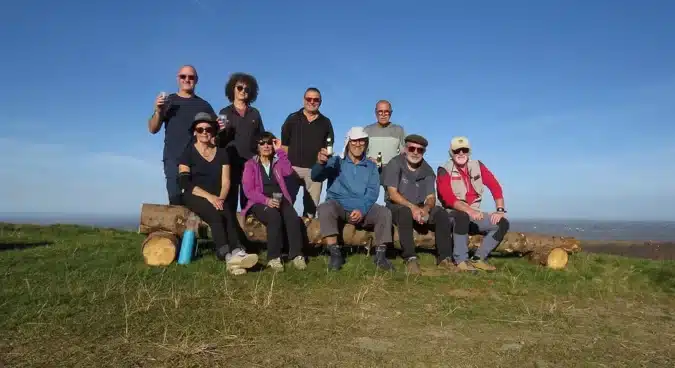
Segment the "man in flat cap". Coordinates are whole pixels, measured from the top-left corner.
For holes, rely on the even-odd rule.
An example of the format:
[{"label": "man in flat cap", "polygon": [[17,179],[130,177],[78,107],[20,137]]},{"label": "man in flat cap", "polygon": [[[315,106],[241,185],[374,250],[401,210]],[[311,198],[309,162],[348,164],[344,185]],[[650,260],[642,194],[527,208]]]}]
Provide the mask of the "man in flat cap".
[{"label": "man in flat cap", "polygon": [[411,274],[420,274],[419,264],[415,251],[415,245],[413,237],[413,228],[423,229],[429,227],[435,228],[436,235],[435,240],[439,256],[438,266],[453,272],[456,268],[452,261],[451,224],[449,214],[441,208],[436,206],[435,184],[436,178],[434,171],[423,158],[428,142],[423,136],[412,134],[405,137],[405,143],[404,154],[396,156],[389,161],[383,172],[383,184],[387,188],[386,205],[391,211],[393,224],[398,226],[399,237],[407,272]]}]

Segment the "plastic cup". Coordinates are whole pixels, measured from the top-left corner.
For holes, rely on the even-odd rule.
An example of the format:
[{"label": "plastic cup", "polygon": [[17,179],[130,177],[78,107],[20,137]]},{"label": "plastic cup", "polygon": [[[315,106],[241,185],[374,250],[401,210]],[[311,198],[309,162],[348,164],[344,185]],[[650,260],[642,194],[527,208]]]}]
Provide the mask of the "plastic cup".
[{"label": "plastic cup", "polygon": [[281,193],[273,193],[272,195],[273,199],[279,202],[281,202],[282,198],[283,198],[283,194]]}]

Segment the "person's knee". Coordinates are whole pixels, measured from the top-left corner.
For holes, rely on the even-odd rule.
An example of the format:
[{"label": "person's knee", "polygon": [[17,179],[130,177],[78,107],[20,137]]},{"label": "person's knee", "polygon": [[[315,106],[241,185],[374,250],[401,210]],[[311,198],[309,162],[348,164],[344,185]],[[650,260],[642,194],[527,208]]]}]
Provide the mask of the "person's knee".
[{"label": "person's knee", "polygon": [[[413,216],[412,211],[409,207],[401,206],[393,210],[396,211],[396,223],[399,225],[403,224],[404,225],[408,224],[412,226],[413,220]],[[390,214],[391,216],[391,212],[387,209]]]},{"label": "person's knee", "polygon": [[499,241],[503,240],[510,227],[509,221],[505,218],[503,216],[497,224],[498,228],[496,232],[494,233],[493,238],[498,241]]},{"label": "person's knee", "polygon": [[464,235],[468,234],[470,225],[470,219],[469,215],[465,212],[461,211],[457,211],[452,214],[454,222],[454,226],[453,233],[460,235]]},{"label": "person's knee", "polygon": [[434,223],[438,228],[438,226],[445,227],[449,229],[451,226],[451,220],[450,216],[447,212],[447,211],[440,209],[436,210],[432,210],[429,217],[433,218]]},{"label": "person's knee", "polygon": [[385,207],[381,207],[381,211],[379,211],[378,216],[378,221],[381,225],[386,227],[387,226],[391,227],[392,225],[392,214],[389,208]]},{"label": "person's knee", "polygon": [[337,204],[332,201],[327,201],[320,204],[317,209],[319,221],[323,224],[333,223],[337,223],[339,215],[338,214],[338,208]]},{"label": "person's knee", "polygon": [[267,212],[266,216],[269,223],[268,227],[269,226],[276,226],[281,224],[282,219],[281,214],[279,210],[271,208],[266,211]]}]

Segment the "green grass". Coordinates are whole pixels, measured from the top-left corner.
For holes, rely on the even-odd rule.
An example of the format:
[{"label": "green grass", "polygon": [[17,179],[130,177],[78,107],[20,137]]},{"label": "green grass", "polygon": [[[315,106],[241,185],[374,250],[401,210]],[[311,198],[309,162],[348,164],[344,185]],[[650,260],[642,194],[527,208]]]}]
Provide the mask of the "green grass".
[{"label": "green grass", "polygon": [[664,367],[675,365],[675,262],[661,262],[585,254],[573,255],[565,271],[554,271],[534,266],[519,258],[492,259],[500,270],[492,274],[435,274],[432,255],[423,255],[422,265],[432,276],[405,277],[400,259],[396,259],[397,273],[378,272],[366,255],[353,255],[341,273],[327,273],[323,256],[313,258],[305,273],[289,268],[285,273],[257,272],[237,277],[226,274],[224,265],[208,253],[190,265],[151,268],[144,265],[140,251],[141,234],[63,225],[44,227],[0,224],[0,245],[49,242],[53,244],[0,252],[2,287],[0,294],[0,364],[15,367],[55,366],[72,367],[520,367]]}]

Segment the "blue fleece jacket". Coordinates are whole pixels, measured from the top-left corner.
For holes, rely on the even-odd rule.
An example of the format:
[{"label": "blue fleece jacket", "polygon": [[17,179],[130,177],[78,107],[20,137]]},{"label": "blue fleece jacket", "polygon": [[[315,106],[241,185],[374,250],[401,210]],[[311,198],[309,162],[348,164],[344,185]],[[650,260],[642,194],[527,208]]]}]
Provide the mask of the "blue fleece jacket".
[{"label": "blue fleece jacket", "polygon": [[312,181],[321,182],[327,179],[327,200],[336,200],[345,210],[350,212],[355,209],[360,210],[361,214],[365,216],[377,200],[379,195],[380,183],[380,178],[376,164],[365,157],[357,163],[348,158],[342,158],[336,155],[329,159],[325,165],[317,163],[312,167],[311,174]]}]

